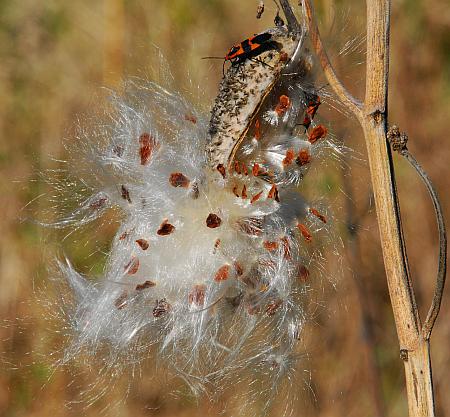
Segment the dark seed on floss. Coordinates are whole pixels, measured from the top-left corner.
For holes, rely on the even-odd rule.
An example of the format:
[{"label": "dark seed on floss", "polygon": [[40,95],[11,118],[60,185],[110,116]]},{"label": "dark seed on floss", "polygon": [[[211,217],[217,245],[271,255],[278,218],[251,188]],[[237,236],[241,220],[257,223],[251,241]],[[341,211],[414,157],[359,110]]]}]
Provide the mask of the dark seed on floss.
[{"label": "dark seed on floss", "polygon": [[327,130],[323,125],[319,125],[315,127],[314,127],[310,133],[309,134],[308,140],[312,145],[320,139],[323,138],[327,135]]},{"label": "dark seed on floss", "polygon": [[282,304],[282,300],[278,299],[279,300],[274,300],[270,301],[266,307],[266,309],[265,311],[268,316],[273,316]]},{"label": "dark seed on floss", "polygon": [[170,184],[174,187],[178,187],[187,188],[189,187],[190,181],[185,175],[179,172],[174,172],[176,173],[171,173],[169,180]]},{"label": "dark seed on floss", "polygon": [[299,281],[303,283],[308,281],[309,280],[309,276],[310,274],[308,269],[303,265],[301,263],[298,267],[297,274]]},{"label": "dark seed on floss", "polygon": [[242,194],[241,195],[243,199],[245,199],[249,196],[247,196],[246,186],[245,183],[242,190]]},{"label": "dark seed on floss", "polygon": [[305,149],[301,149],[303,150],[300,150],[298,156],[296,160],[296,162],[299,166],[303,166],[309,163],[311,159],[310,156],[309,152]]},{"label": "dark seed on floss", "polygon": [[213,213],[210,213],[207,218],[206,220],[206,224],[208,228],[216,228],[220,226],[222,221],[220,217]]},{"label": "dark seed on floss", "polygon": [[175,226],[171,225],[173,224],[168,223],[168,219],[164,220],[157,232],[158,235],[161,236],[166,236],[171,234],[175,230]]},{"label": "dark seed on floss", "polygon": [[275,184],[273,184],[267,196],[267,198],[272,198],[276,200],[274,201],[280,202],[278,190]]},{"label": "dark seed on floss", "polygon": [[242,170],[244,175],[247,176],[248,176],[249,173],[248,170],[247,166],[243,163],[242,166]]},{"label": "dark seed on floss", "polygon": [[289,242],[288,237],[284,236],[284,237],[279,240],[281,240],[284,252],[284,258],[288,260],[289,260],[292,258],[291,253],[291,248]]},{"label": "dark seed on floss", "polygon": [[167,302],[165,298],[164,298],[160,300],[156,300],[156,304],[154,308],[153,309],[152,313],[155,318],[159,318],[167,313],[171,310],[171,305]]},{"label": "dark seed on floss", "polygon": [[215,244],[214,242],[213,254],[215,254],[217,250],[220,245],[221,241],[221,239],[216,239]]},{"label": "dark seed on floss", "polygon": [[254,132],[255,139],[259,141],[261,138],[261,128],[259,119],[258,118],[255,122],[255,134]]},{"label": "dark seed on floss", "polygon": [[119,237],[119,241],[120,239],[121,241],[126,239],[129,235],[129,232],[128,231],[124,231]]},{"label": "dark seed on floss", "polygon": [[242,276],[244,271],[242,266],[241,263],[240,263],[236,261],[235,263],[234,261],[234,267],[236,274],[236,275],[241,276]]},{"label": "dark seed on floss", "polygon": [[130,196],[129,191],[123,184],[121,187],[121,197],[126,200],[130,203],[131,203],[131,199]]},{"label": "dark seed on floss", "polygon": [[286,112],[289,108],[291,103],[289,97],[285,95],[281,95],[279,98],[279,101],[275,109],[275,111],[279,117],[282,117]]},{"label": "dark seed on floss", "polygon": [[218,164],[216,168],[225,180],[226,175],[226,171],[224,165],[222,164]]},{"label": "dark seed on floss", "polygon": [[143,239],[137,239],[136,242],[141,248],[141,249],[145,251],[146,250],[149,248],[149,244],[147,240]]},{"label": "dark seed on floss", "polygon": [[253,196],[250,202],[252,204],[256,202],[258,200],[259,200],[263,192],[264,191],[260,191],[260,192]]},{"label": "dark seed on floss", "polygon": [[139,138],[139,146],[140,144],[139,152],[141,161],[141,165],[146,165],[149,161],[151,158],[153,151],[156,149],[157,145],[155,139],[148,133],[143,133]]},{"label": "dark seed on floss", "polygon": [[139,259],[136,257],[132,257],[132,258],[127,264],[124,268],[127,273],[127,274],[132,275],[136,274],[139,268],[140,264]]},{"label": "dark seed on floss", "polygon": [[274,251],[278,249],[279,245],[276,241],[265,241],[263,242],[263,246],[266,250],[270,251]]},{"label": "dark seed on floss", "polygon": [[156,283],[152,281],[148,280],[144,282],[144,283],[136,285],[135,289],[137,290],[135,291],[140,291],[156,286]]},{"label": "dark seed on floss", "polygon": [[219,268],[219,269],[216,273],[214,279],[217,282],[219,282],[227,280],[229,278],[230,266],[228,265],[223,265],[223,266]]},{"label": "dark seed on floss", "polygon": [[310,208],[309,210],[311,214],[313,214],[315,216],[324,223],[327,223],[327,221],[326,217],[319,212],[318,211],[318,210],[314,208]]},{"label": "dark seed on floss", "polygon": [[127,304],[127,301],[128,295],[127,291],[123,291],[120,296],[115,300],[114,304],[116,308],[120,310],[124,308]]},{"label": "dark seed on floss", "polygon": [[97,210],[102,208],[106,205],[107,199],[108,201],[107,197],[99,197],[90,203],[89,206],[92,209]]},{"label": "dark seed on floss", "polygon": [[259,169],[260,167],[258,163],[255,163],[253,166],[252,171],[252,175],[256,177],[257,177],[259,173]]},{"label": "dark seed on floss", "polygon": [[286,151],[286,155],[282,162],[283,166],[285,167],[290,165],[293,161],[295,157],[295,154],[294,149],[289,149]]},{"label": "dark seed on floss", "polygon": [[204,285],[195,285],[193,289],[191,291],[188,296],[188,300],[189,304],[194,304],[198,306],[203,306],[205,298],[206,286]]},{"label": "dark seed on floss", "polygon": [[310,232],[306,226],[304,224],[300,223],[297,226],[300,232],[304,238],[306,242],[311,242],[312,240],[312,236]]}]

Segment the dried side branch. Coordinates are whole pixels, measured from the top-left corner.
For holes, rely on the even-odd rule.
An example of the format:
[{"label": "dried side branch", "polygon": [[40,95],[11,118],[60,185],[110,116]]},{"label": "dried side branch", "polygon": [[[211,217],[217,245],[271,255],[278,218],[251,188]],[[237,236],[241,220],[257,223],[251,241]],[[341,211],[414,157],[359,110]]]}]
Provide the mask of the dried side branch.
[{"label": "dried side branch", "polygon": [[310,0],[304,0],[304,6],[313,47],[320,61],[320,64],[329,83],[338,97],[355,115],[359,120],[362,115],[361,111],[362,107],[362,103],[351,95],[341,82],[337,76],[324,47],[321,38],[314,14],[314,10]]},{"label": "dried side branch", "polygon": [[439,237],[439,252],[438,269],[435,288],[431,306],[428,312],[424,323],[422,327],[422,335],[425,340],[429,340],[433,328],[439,312],[444,290],[446,276],[447,262],[447,237],[444,217],[439,198],[430,178],[418,162],[409,151],[407,147],[408,136],[400,131],[398,127],[394,125],[389,130],[387,136],[392,148],[405,158],[416,171],[424,183],[432,201],[435,212],[437,222]]}]

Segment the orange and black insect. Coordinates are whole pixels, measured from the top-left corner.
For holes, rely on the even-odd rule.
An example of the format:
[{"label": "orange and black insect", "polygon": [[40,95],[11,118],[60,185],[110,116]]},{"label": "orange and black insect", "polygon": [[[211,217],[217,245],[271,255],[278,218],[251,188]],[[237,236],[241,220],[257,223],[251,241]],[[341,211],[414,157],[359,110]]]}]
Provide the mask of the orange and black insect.
[{"label": "orange and black insect", "polygon": [[232,46],[224,57],[205,57],[202,59],[224,59],[223,66],[223,73],[225,72],[224,68],[227,61],[230,61],[232,65],[238,64],[243,62],[247,59],[252,59],[264,52],[275,47],[275,43],[271,40],[272,36],[270,33],[264,32],[266,33],[258,34],[246,39],[240,43]]}]

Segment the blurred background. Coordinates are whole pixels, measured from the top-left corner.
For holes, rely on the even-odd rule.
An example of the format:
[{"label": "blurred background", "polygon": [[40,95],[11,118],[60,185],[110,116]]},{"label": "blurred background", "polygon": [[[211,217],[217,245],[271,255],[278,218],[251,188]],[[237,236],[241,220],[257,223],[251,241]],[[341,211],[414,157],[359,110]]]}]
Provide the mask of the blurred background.
[{"label": "blurred background", "polygon": [[[46,198],[38,198],[46,189],[38,173],[54,167],[53,159],[65,159],[62,138],[69,138],[80,114],[85,114],[101,105],[96,99],[101,86],[121,90],[121,80],[134,76],[157,79],[186,95],[197,106],[208,112],[221,78],[221,61],[200,60],[207,55],[223,56],[233,44],[272,25],[277,6],[268,0],[263,18],[256,20],[257,0],[79,0],[72,2],[57,0],[0,0],[0,198],[2,211],[0,225],[0,413],[4,417],[61,415],[107,416],[218,416],[222,406],[202,399],[197,402],[186,396],[170,397],[170,390],[184,390],[174,381],[161,382],[146,376],[145,370],[129,385],[125,376],[106,388],[104,396],[91,406],[77,402],[80,393],[95,381],[95,372],[75,363],[55,371],[50,353],[63,347],[64,339],[42,305],[52,296],[48,283],[49,267],[56,255],[66,251],[81,272],[100,271],[115,225],[106,228],[87,244],[63,238],[66,233],[46,230],[29,220],[30,212],[22,209],[33,200],[33,213],[46,212],[50,204]],[[346,164],[331,166],[318,181],[320,195],[328,200],[335,214],[336,240],[342,239],[338,257],[328,263],[329,284],[321,286],[320,303],[307,337],[308,361],[303,365],[310,375],[308,382],[298,387],[303,396],[296,415],[328,417],[407,416],[404,374],[385,279],[374,210],[371,202],[366,157],[361,130],[332,99],[318,110],[336,136],[355,151]],[[401,0],[393,2],[392,22],[389,120],[408,132],[410,149],[431,177],[439,193],[448,220],[450,211],[450,141],[447,128],[450,117],[450,13],[447,0]],[[432,296],[438,249],[437,234],[432,207],[423,186],[405,162],[394,156],[412,277],[418,302],[424,317]],[[364,84],[364,1],[316,1],[321,27],[329,51],[346,86],[361,98]],[[432,359],[438,416],[450,416],[450,396],[446,394],[450,383],[450,302],[448,287],[432,339]],[[161,63],[166,59],[174,77],[169,76]]]}]

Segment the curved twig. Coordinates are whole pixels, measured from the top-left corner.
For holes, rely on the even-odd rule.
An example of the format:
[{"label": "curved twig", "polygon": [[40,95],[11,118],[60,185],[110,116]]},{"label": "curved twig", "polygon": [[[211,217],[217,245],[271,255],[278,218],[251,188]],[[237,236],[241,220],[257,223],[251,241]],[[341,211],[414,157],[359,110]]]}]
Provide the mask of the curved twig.
[{"label": "curved twig", "polygon": [[354,113],[357,118],[361,118],[362,114],[362,103],[350,94],[350,93],[344,86],[338,78],[326,52],[323,46],[319,31],[314,15],[314,10],[310,0],[303,1],[312,43],[312,45],[320,61],[320,64],[329,83],[336,93],[339,99]]},{"label": "curved twig", "polygon": [[446,276],[447,258],[447,238],[444,218],[441,205],[436,191],[429,177],[409,151],[407,149],[399,153],[406,158],[420,176],[428,191],[433,203],[439,232],[439,253],[438,270],[435,289],[432,302],[424,323],[422,327],[422,334],[425,340],[429,340],[431,333],[439,312],[444,290]]},{"label": "curved twig", "polygon": [[301,32],[301,28],[288,0],[280,0],[280,4],[284,14],[287,20],[288,28],[290,32],[298,33]]},{"label": "curved twig", "polygon": [[401,133],[398,127],[394,125],[388,131],[387,137],[392,146],[393,150],[396,151],[406,159],[419,175],[426,187],[432,201],[435,212],[438,227],[439,237],[439,254],[438,269],[435,288],[432,302],[421,330],[424,340],[429,340],[440,309],[446,277],[447,261],[447,239],[445,222],[441,205],[436,191],[428,175],[407,148],[408,137],[405,133]]}]

